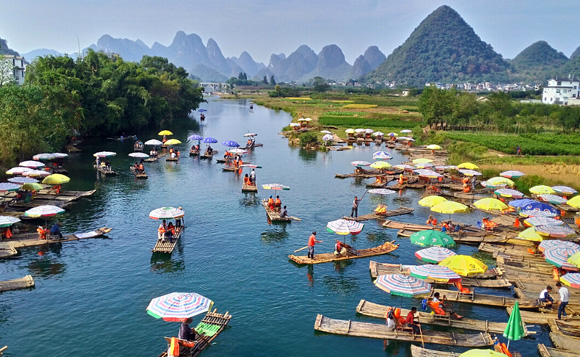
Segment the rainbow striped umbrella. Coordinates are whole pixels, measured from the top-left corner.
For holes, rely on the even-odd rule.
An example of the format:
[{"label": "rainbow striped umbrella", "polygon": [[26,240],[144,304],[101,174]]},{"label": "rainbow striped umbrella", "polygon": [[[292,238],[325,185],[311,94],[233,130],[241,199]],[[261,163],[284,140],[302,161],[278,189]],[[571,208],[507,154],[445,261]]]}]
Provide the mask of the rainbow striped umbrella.
[{"label": "rainbow striped umbrella", "polygon": [[578,193],[578,191],[568,186],[552,186],[552,189],[557,193],[565,195],[573,195]]},{"label": "rainbow striped umbrella", "polygon": [[41,153],[33,156],[33,160],[53,160],[55,157],[55,155],[51,153]]},{"label": "rainbow striped umbrella", "polygon": [[535,226],[533,227],[541,226],[545,226],[550,225],[555,226],[564,225],[563,221],[547,217],[540,217],[534,216],[528,218],[524,220],[524,224],[527,226]]},{"label": "rainbow striped umbrella", "polygon": [[418,170],[414,170],[418,175],[422,177],[433,178],[437,178],[442,177],[442,175],[432,170],[428,169],[416,169]]},{"label": "rainbow striped umbrella", "polygon": [[360,233],[364,227],[364,224],[356,221],[341,219],[336,220],[327,223],[327,231],[340,235],[347,235],[349,234],[356,235]]},{"label": "rainbow striped umbrella", "polygon": [[494,191],[494,193],[503,197],[517,198],[521,198],[525,195],[521,192],[517,190],[505,188],[501,188]]},{"label": "rainbow striped umbrella", "polygon": [[446,248],[442,247],[430,247],[428,248],[422,249],[416,252],[415,251],[415,256],[419,259],[427,262],[436,264],[448,257],[456,255],[456,253]]},{"label": "rainbow striped umbrella", "polygon": [[359,167],[364,166],[370,166],[371,164],[370,162],[359,160],[355,161],[352,161],[351,164],[352,165]]},{"label": "rainbow striped umbrella", "polygon": [[515,170],[509,170],[500,173],[500,176],[512,179],[513,178],[517,178],[521,177],[525,175],[523,172]]},{"label": "rainbow striped umbrella", "polygon": [[36,179],[29,177],[25,177],[19,176],[17,177],[9,178],[8,181],[16,184],[35,183],[36,183],[40,182]]},{"label": "rainbow striped umbrella", "polygon": [[51,175],[51,173],[47,171],[43,170],[31,170],[23,173],[24,176],[31,177],[45,177]]},{"label": "rainbow striped umbrella", "polygon": [[31,160],[27,160],[27,161],[20,162],[18,166],[32,168],[32,169],[44,167],[45,165],[45,164],[38,161]]},{"label": "rainbow striped umbrella", "polygon": [[548,218],[552,218],[558,216],[558,213],[556,213],[551,211],[543,210],[539,210],[535,209],[531,210],[524,209],[520,211],[520,216],[527,217]]},{"label": "rainbow striped umbrella", "polygon": [[149,213],[149,218],[150,218],[158,220],[169,219],[173,219],[180,218],[184,216],[184,212],[181,207],[177,208],[171,207],[163,207],[153,210]]},{"label": "rainbow striped umbrella", "polygon": [[553,248],[544,250],[544,255],[546,262],[558,267],[565,269],[578,269],[574,265],[568,262],[568,258],[580,250],[576,249],[568,248]]},{"label": "rainbow striped umbrella", "polygon": [[567,199],[557,195],[553,194],[542,194],[538,196],[542,202],[543,201],[553,204],[562,204],[567,202]]},{"label": "rainbow striped umbrella", "polygon": [[459,275],[449,268],[445,266],[434,265],[426,264],[428,265],[411,266],[409,267],[410,275],[417,278],[422,279],[426,279],[430,278],[439,282],[447,282],[451,283],[460,282],[462,278]]},{"label": "rainbow striped umbrella", "polygon": [[549,225],[543,226],[536,226],[535,229],[537,233],[543,236],[557,238],[562,238],[572,236],[576,234],[574,230],[568,226],[564,225],[559,226]]},{"label": "rainbow striped umbrella", "polygon": [[208,311],[213,306],[213,301],[205,297],[195,293],[171,293],[152,299],[147,308],[147,313],[156,318],[161,318],[165,321],[181,322],[189,318]]},{"label": "rainbow striped umbrella", "polygon": [[568,273],[566,274],[565,274],[560,277],[560,281],[566,285],[567,285],[574,288],[580,288],[580,273]]},{"label": "rainbow striped umbrella", "polygon": [[418,279],[414,277],[401,274],[389,274],[378,276],[374,284],[379,288],[393,295],[397,295],[406,297],[410,297],[429,294],[431,290],[431,285],[422,280]]},{"label": "rainbow striped umbrella", "polygon": [[14,167],[6,171],[6,174],[13,175],[21,175],[25,173],[26,172],[33,171],[33,169],[26,167]]},{"label": "rainbow striped umbrella", "polygon": [[539,244],[538,249],[540,252],[544,252],[546,250],[557,248],[568,248],[580,251],[580,245],[577,244],[571,241],[555,240],[544,240]]},{"label": "rainbow striped umbrella", "polygon": [[34,218],[55,216],[64,212],[65,212],[65,210],[57,206],[51,205],[42,205],[30,209],[26,211],[25,212],[25,216]]},{"label": "rainbow striped umbrella", "polygon": [[463,169],[461,169],[457,171],[461,172],[460,173],[466,176],[481,176],[482,174],[482,173],[475,170]]},{"label": "rainbow striped umbrella", "polygon": [[393,158],[390,153],[383,151],[376,151],[378,152],[374,152],[372,156],[373,160],[390,160]]}]

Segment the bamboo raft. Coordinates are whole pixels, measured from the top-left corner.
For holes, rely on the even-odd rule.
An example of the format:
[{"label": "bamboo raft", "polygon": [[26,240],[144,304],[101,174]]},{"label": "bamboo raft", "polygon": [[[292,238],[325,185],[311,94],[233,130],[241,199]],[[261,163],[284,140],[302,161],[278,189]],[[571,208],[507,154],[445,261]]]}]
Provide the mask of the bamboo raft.
[{"label": "bamboo raft", "polygon": [[218,153],[218,151],[213,149],[211,153],[206,152],[205,151],[203,155],[199,155],[200,159],[208,159],[210,160],[214,157],[212,156]]},{"label": "bamboo raft", "polygon": [[116,175],[116,172],[110,169],[107,170],[106,168],[101,166],[97,167],[96,168],[96,164],[95,167],[100,173],[105,175],[110,176]]},{"label": "bamboo raft", "polygon": [[348,178],[352,178],[352,177],[368,179],[369,178],[375,178],[378,176],[388,177],[389,176],[385,173],[381,173],[381,172],[377,170],[375,171],[369,171],[365,173],[359,173],[339,174],[335,174],[335,178],[342,178],[340,179]]},{"label": "bamboo raft", "polygon": [[12,257],[17,255],[18,251],[12,246],[5,242],[0,242],[0,259],[4,259]]},{"label": "bamboo raft", "polygon": [[[462,278],[461,282],[463,286],[494,288],[511,288],[512,284],[507,279],[501,278],[497,278],[497,272],[492,270],[486,275],[481,276],[488,276],[485,278],[477,278],[473,277],[469,278]],[[402,274],[409,275],[408,271],[403,265],[395,264],[381,263],[371,260],[369,266],[370,273],[372,278],[376,278],[380,275],[391,274]],[[436,283],[438,282],[431,281],[427,280],[431,283]]]},{"label": "bamboo raft", "polygon": [[414,334],[410,332],[394,330],[390,332],[385,324],[377,324],[334,319],[318,314],[314,326],[314,330],[333,334],[350,336],[374,338],[386,340],[392,340],[431,343],[444,345],[468,347],[484,347],[493,345],[493,340],[489,334],[481,332],[478,334],[467,334],[452,332],[428,331],[422,331],[422,334]]},{"label": "bamboo raft", "polygon": [[242,187],[242,192],[258,192],[257,185],[249,185],[244,183]]},{"label": "bamboo raft", "polygon": [[[215,308],[212,312],[207,312],[205,316],[201,321],[203,323],[207,325],[212,325],[217,327],[216,332],[211,336],[202,335],[194,341],[196,345],[192,348],[187,348],[180,345],[180,350],[185,349],[185,353],[179,355],[181,356],[194,357],[199,355],[204,349],[211,345],[212,341],[224,330],[231,320],[231,316],[228,311],[225,314],[217,313]],[[167,352],[163,351],[158,357],[167,357]],[[172,339],[166,336],[165,339],[169,345]]]},{"label": "bamboo raft", "polygon": [[428,349],[419,347],[414,345],[411,345],[411,356],[414,357],[459,357],[461,353],[449,352],[441,351]]},{"label": "bamboo raft", "polygon": [[157,162],[158,160],[158,158],[156,157],[150,157],[145,159],[144,158],[144,162]]},{"label": "bamboo raft", "polygon": [[339,261],[369,257],[374,256],[387,254],[397,249],[399,245],[393,242],[386,242],[380,246],[364,249],[357,250],[357,255],[352,255],[348,254],[345,256],[341,256],[337,257],[332,253],[315,254],[314,259],[311,259],[306,256],[302,256],[288,255],[289,259],[299,264],[304,265],[308,265],[325,263]]},{"label": "bamboo raft", "polygon": [[385,217],[389,217],[402,215],[411,213],[415,210],[413,208],[403,207],[391,210],[388,210],[384,213],[378,214],[373,212],[373,213],[368,214],[357,217],[344,216],[343,219],[356,221],[357,222],[375,219],[381,219]]},{"label": "bamboo raft", "polygon": [[[418,311],[416,315],[417,322],[423,324],[435,325],[486,332],[503,334],[508,323],[492,322],[485,320],[481,320],[464,318],[460,320],[454,320],[447,317],[434,315],[430,313]],[[389,307],[387,306],[374,303],[361,299],[355,311],[358,313],[366,316],[384,319]],[[401,316],[406,316],[411,310],[405,309],[401,309]],[[524,333],[526,336],[529,334],[524,325]]]},{"label": "bamboo raft", "polygon": [[177,162],[179,161],[179,157],[175,156],[177,157],[168,157],[167,156],[166,161],[173,162]]},{"label": "bamboo raft", "polygon": [[137,170],[132,166],[131,165],[130,170],[134,175],[137,179],[148,179],[148,175],[144,172],[137,172]]},{"label": "bamboo raft", "polygon": [[196,150],[192,148],[191,150],[190,148],[189,155],[190,156],[199,156],[200,152],[200,150]]},{"label": "bamboo raft", "polygon": [[[495,257],[499,254],[507,255],[512,256],[528,257],[532,255],[527,249],[530,247],[519,245],[514,245],[512,244],[508,245],[504,245],[492,244],[488,242],[483,242],[479,245],[478,250],[481,251],[493,254]],[[532,248],[532,250],[536,250]]]},{"label": "bamboo raft", "polygon": [[538,299],[518,299],[511,297],[506,297],[483,294],[478,294],[474,291],[470,294],[464,294],[458,291],[439,289],[433,288],[429,297],[433,297],[434,293],[438,292],[442,296],[446,296],[448,301],[453,302],[460,302],[481,305],[503,307],[514,306],[516,300],[519,304],[519,307],[523,309],[539,309],[542,305]]},{"label": "bamboo raft", "polygon": [[241,169],[238,167],[236,167],[232,165],[233,166],[224,166],[222,169],[223,172],[236,172]]},{"label": "bamboo raft", "polygon": [[247,150],[252,149],[256,147],[263,147],[263,144],[261,143],[254,143],[253,145],[249,146],[246,145],[245,147],[241,147],[241,149],[243,149]]},{"label": "bamboo raft", "polygon": [[35,282],[31,275],[26,275],[26,276],[16,279],[4,281],[0,281],[0,292],[30,288],[35,286]]},{"label": "bamboo raft", "polygon": [[548,324],[552,332],[556,332],[564,334],[564,335],[576,337],[580,338],[580,323],[577,321],[565,321],[554,319],[549,319]]},{"label": "bamboo raft", "polygon": [[175,227],[175,235],[171,238],[162,239],[158,238],[154,247],[151,251],[154,253],[162,253],[171,254],[175,248],[179,240],[182,233],[182,228]]},{"label": "bamboo raft", "polygon": [[560,333],[554,332],[550,332],[549,336],[555,347],[566,350],[575,351],[575,352],[580,351],[580,338],[565,335]]},{"label": "bamboo raft", "polygon": [[280,217],[279,213],[269,208],[267,203],[267,199],[263,199],[262,203],[266,211],[266,213],[271,222],[291,222],[291,218],[287,216],[285,217]]},{"label": "bamboo raft", "polygon": [[[460,232],[462,233],[451,232],[450,236],[453,238],[456,243],[472,244],[489,243],[493,243],[521,245],[525,247],[535,247],[534,242],[520,239],[513,239],[503,236],[495,234],[486,234],[484,231],[471,233],[469,232]],[[397,235],[403,237],[410,237],[415,231],[402,229],[397,232]]]},{"label": "bamboo raft", "polygon": [[[528,324],[532,324],[549,325],[549,321],[552,320],[557,319],[557,309],[547,312],[546,310],[538,312],[527,311],[525,310],[519,310],[523,321]],[[575,313],[571,313],[571,309],[567,308],[568,316],[568,321],[572,321],[580,323],[580,315]],[[513,307],[506,307],[507,315],[511,315]]]},{"label": "bamboo raft", "polygon": [[543,344],[538,344],[538,351],[541,357],[571,357],[578,356],[578,353],[567,350],[560,349],[548,347]]},{"label": "bamboo raft", "polygon": [[103,227],[93,231],[85,233],[77,233],[75,234],[63,235],[62,239],[39,239],[37,233],[15,234],[9,241],[5,242],[10,246],[16,249],[35,246],[39,246],[48,244],[65,242],[76,241],[85,239],[96,238],[103,236],[110,232],[112,228]]},{"label": "bamboo raft", "polygon": [[383,228],[399,229],[399,230],[403,229],[408,230],[418,231],[425,230],[429,230],[435,228],[431,225],[426,225],[410,223],[394,221],[390,220],[386,220],[382,225]]}]

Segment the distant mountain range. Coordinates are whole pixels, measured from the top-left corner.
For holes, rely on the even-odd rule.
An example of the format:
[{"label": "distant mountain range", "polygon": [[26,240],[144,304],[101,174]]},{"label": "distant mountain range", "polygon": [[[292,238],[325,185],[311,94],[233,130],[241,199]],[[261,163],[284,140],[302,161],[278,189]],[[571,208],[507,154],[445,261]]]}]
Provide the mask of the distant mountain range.
[{"label": "distant mountain range", "polygon": [[[448,6],[441,6],[423,20],[406,41],[387,57],[375,46],[371,46],[351,64],[347,63],[341,49],[333,44],[323,47],[318,54],[306,45],[302,45],[287,56],[283,54],[272,54],[268,65],[255,61],[247,51],[242,52],[239,57],[225,57],[216,41],[210,38],[205,45],[198,35],[178,31],[170,45],[166,46],[155,42],[150,48],[140,40],[120,39],[105,35],[88,48],[109,53],[116,53],[128,61],[138,61],[145,55],[166,57],[175,65],[184,67],[188,72],[204,81],[224,82],[231,77],[236,77],[244,71],[249,79],[259,80],[273,75],[277,82],[305,82],[317,76],[338,81],[353,79],[375,82],[392,83],[405,86],[422,86],[428,82],[456,83],[467,82],[511,82],[542,83],[547,79],[554,76],[580,75],[580,47],[568,58],[544,41],[539,41],[526,48],[512,60],[507,60],[493,50],[492,46],[482,41],[471,26],[466,23],[457,12]],[[40,49],[22,55],[30,61],[37,56],[62,54],[52,50]],[[3,39],[1,52],[9,50]]]}]

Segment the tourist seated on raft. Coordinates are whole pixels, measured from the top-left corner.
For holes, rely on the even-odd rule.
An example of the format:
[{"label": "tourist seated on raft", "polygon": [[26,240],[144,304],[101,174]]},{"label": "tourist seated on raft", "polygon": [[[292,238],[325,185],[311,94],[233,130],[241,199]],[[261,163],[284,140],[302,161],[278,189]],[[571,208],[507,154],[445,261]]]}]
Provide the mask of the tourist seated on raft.
[{"label": "tourist seated on raft", "polygon": [[178,337],[180,339],[188,341],[194,341],[197,339],[198,335],[195,330],[196,329],[193,329],[188,325],[192,323],[192,318],[187,318],[180,326]]},{"label": "tourist seated on raft", "polygon": [[417,311],[417,308],[413,306],[410,311],[407,315],[404,326],[412,329],[413,334],[419,334],[420,332],[420,324],[416,322],[415,321],[415,315]]},{"label": "tourist seated on raft", "polygon": [[386,320],[387,328],[389,331],[393,331],[398,328],[402,328],[401,327],[404,322],[404,319],[401,319],[401,312],[400,308],[388,307],[386,314]]},{"label": "tourist seated on raft", "polygon": [[[444,295],[442,300],[440,300],[440,296],[439,292],[436,292],[433,297],[429,305],[437,315],[444,315],[448,313],[452,317],[456,319],[462,319],[463,317],[457,314],[450,303],[447,300],[446,296]],[[443,311],[443,313],[440,312]]]},{"label": "tourist seated on raft", "polygon": [[165,236],[167,229],[167,227],[166,220],[163,220],[160,224],[158,228],[158,239],[161,240],[165,240]]},{"label": "tourist seated on raft", "polygon": [[180,156],[180,151],[178,150],[176,150],[175,154],[178,159]]},{"label": "tourist seated on raft", "polygon": [[167,238],[172,239],[175,235],[175,227],[172,222],[169,222],[168,226],[167,224],[166,236]]},{"label": "tourist seated on raft", "polygon": [[50,231],[42,226],[38,226],[37,230],[36,230],[38,234],[38,238],[44,240],[46,239],[47,235]]},{"label": "tourist seated on raft", "polygon": [[243,183],[245,184],[243,185],[249,185],[250,183],[249,175],[247,174],[245,174]]},{"label": "tourist seated on raft", "polygon": [[10,239],[13,235],[11,230],[9,226],[7,227],[5,227],[2,232],[0,238],[0,240]]},{"label": "tourist seated on raft", "polygon": [[50,235],[52,239],[54,239],[58,237],[58,239],[62,239],[63,237],[62,232],[61,234],[60,228],[62,225],[62,223],[61,222],[57,222],[51,227],[50,231]]},{"label": "tourist seated on raft", "polygon": [[8,205],[14,204],[24,200],[25,194],[26,193],[22,190],[18,190],[16,194],[8,203]]},{"label": "tourist seated on raft", "polygon": [[434,228],[437,224],[437,219],[435,218],[431,215],[429,215],[428,220],[426,222],[427,225],[433,225]]},{"label": "tourist seated on raft", "polygon": [[289,216],[288,215],[287,211],[286,206],[282,206],[284,207],[280,210],[279,215],[282,218]]},{"label": "tourist seated on raft", "polygon": [[364,174],[368,173],[368,171],[362,168],[357,166],[355,169],[355,174]]},{"label": "tourist seated on raft", "polygon": [[554,301],[550,294],[552,290],[552,287],[548,285],[545,289],[541,291],[539,297],[539,301],[545,303],[545,308],[550,309],[551,309]]},{"label": "tourist seated on raft", "polygon": [[267,204],[270,209],[270,210],[274,210],[274,201],[271,195],[268,199]]},{"label": "tourist seated on raft", "polygon": [[375,213],[379,215],[385,215],[387,212],[387,206],[383,204],[379,204],[374,210]]},{"label": "tourist seated on raft", "polygon": [[343,256],[347,256],[348,252],[348,250],[346,244],[342,243],[341,241],[337,240],[335,245],[334,256],[337,257]]},{"label": "tourist seated on raft", "polygon": [[274,209],[277,211],[279,211],[281,207],[281,201],[279,197],[280,196],[277,196],[274,202]]},{"label": "tourist seated on raft", "polygon": [[488,217],[483,217],[485,218],[482,218],[481,228],[485,230],[492,231],[494,231],[498,225],[496,222],[490,221]]}]

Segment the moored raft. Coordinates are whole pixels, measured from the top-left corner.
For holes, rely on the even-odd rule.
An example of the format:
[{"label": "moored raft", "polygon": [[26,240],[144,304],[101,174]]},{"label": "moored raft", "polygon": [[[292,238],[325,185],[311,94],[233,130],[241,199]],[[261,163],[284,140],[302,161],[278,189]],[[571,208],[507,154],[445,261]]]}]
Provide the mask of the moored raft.
[{"label": "moored raft", "polygon": [[414,357],[459,357],[461,353],[449,352],[441,351],[423,348],[413,345],[411,345],[411,356]]},{"label": "moored raft", "polygon": [[166,161],[173,162],[177,162],[179,161],[179,157],[177,156],[173,157],[168,157],[167,156]]},{"label": "moored raft", "polygon": [[400,229],[408,230],[417,231],[433,229],[435,228],[431,225],[426,225],[410,223],[394,221],[390,220],[386,220],[382,225],[383,228],[388,228],[402,230]]},{"label": "moored raft", "polygon": [[48,244],[82,240],[83,239],[97,238],[107,234],[113,229],[111,228],[104,227],[96,230],[84,233],[79,233],[73,234],[63,235],[62,239],[39,239],[37,233],[16,234],[11,238],[9,242],[4,242],[13,248],[17,249],[26,247],[39,246]]},{"label": "moored raft", "polygon": [[93,166],[100,172],[105,175],[109,176],[113,176],[117,174],[116,172],[109,168],[108,170],[106,167],[99,165],[98,167],[95,165]]},{"label": "moored raft", "polygon": [[[507,326],[507,323],[493,322],[482,320],[464,318],[460,320],[454,320],[449,318],[441,317],[425,312],[420,312],[418,311],[416,315],[418,323],[443,326],[480,331],[494,333],[498,333],[502,334]],[[361,299],[356,309],[356,312],[363,315],[373,317],[384,319],[388,310],[388,306],[377,304]],[[411,310],[406,309],[401,309],[401,316],[406,316]],[[528,336],[528,332],[524,325],[524,334]]]},{"label": "moored raft", "polygon": [[375,219],[381,219],[387,217],[409,214],[415,210],[413,208],[403,207],[391,210],[388,210],[384,213],[379,214],[373,213],[368,214],[357,217],[344,216],[343,219],[357,221],[357,222]]},{"label": "moored raft", "polygon": [[0,281],[0,292],[22,289],[30,288],[35,286],[35,282],[31,275],[23,276],[25,277],[4,281]]},{"label": "moored raft", "polygon": [[561,333],[555,332],[550,332],[549,336],[555,347],[561,349],[573,351],[575,352],[580,351],[580,338],[565,335]]},{"label": "moored raft", "polygon": [[347,254],[347,256],[340,256],[336,257],[333,253],[329,253],[315,254],[314,260],[305,256],[301,256],[289,255],[289,259],[299,264],[304,265],[308,265],[332,262],[345,260],[356,259],[380,255],[387,254],[397,249],[399,245],[393,242],[386,242],[380,246],[364,249],[356,250],[357,254],[355,255]]},{"label": "moored raft", "polygon": [[[520,312],[523,323],[532,324],[548,325],[549,321],[557,318],[557,310],[552,311],[548,312],[535,312],[531,311],[521,310]],[[580,322],[580,317],[576,316],[571,316],[571,314],[568,314],[568,321],[573,321]],[[506,310],[509,316],[512,312],[514,307],[506,307]]]},{"label": "moored raft", "polygon": [[[195,345],[191,348],[180,346],[180,350],[182,349],[185,351],[179,355],[181,356],[194,357],[199,355],[204,349],[211,345],[212,341],[224,330],[229,323],[232,316],[227,312],[223,314],[219,313],[218,314],[215,309],[212,311],[207,313],[195,329],[199,333],[201,332],[200,336],[194,341]],[[158,357],[167,357],[168,355],[166,351],[164,351]],[[165,337],[169,347],[171,341],[171,337]]]},{"label": "moored raft", "polygon": [[218,151],[217,150],[213,150],[210,152],[209,152],[206,150],[203,154],[199,156],[201,160],[202,159],[210,159],[210,160],[214,157],[212,156],[218,153]]},{"label": "moored raft", "polygon": [[504,307],[513,306],[517,300],[521,309],[539,309],[543,304],[537,299],[518,299],[511,297],[507,297],[484,294],[480,294],[473,291],[469,294],[465,294],[458,291],[439,289],[432,289],[430,296],[432,298],[434,294],[438,292],[441,297],[445,295],[448,301],[453,302],[460,302],[480,305]]},{"label": "moored raft", "polygon": [[567,350],[548,347],[543,344],[538,344],[538,350],[539,354],[543,357],[571,357],[578,356],[578,353]]},{"label": "moored raft", "polygon": [[556,332],[561,333],[565,335],[580,338],[580,323],[577,321],[565,321],[554,319],[549,319],[548,324],[552,332]]},{"label": "moored raft", "polygon": [[332,334],[361,337],[376,338],[376,339],[431,343],[451,346],[472,347],[484,347],[493,345],[493,341],[489,333],[467,334],[452,332],[430,331],[423,330],[421,334],[414,334],[410,332],[393,330],[395,331],[390,331],[385,324],[378,324],[334,319],[318,314],[314,326],[315,330]]},{"label": "moored raft", "polygon": [[291,218],[287,216],[285,217],[280,217],[279,213],[275,211],[270,209],[267,203],[267,199],[263,199],[262,203],[266,211],[266,213],[271,222],[291,222]]},{"label": "moored raft", "polygon": [[200,150],[197,150],[193,148],[189,150],[189,156],[199,156],[200,152]]}]

